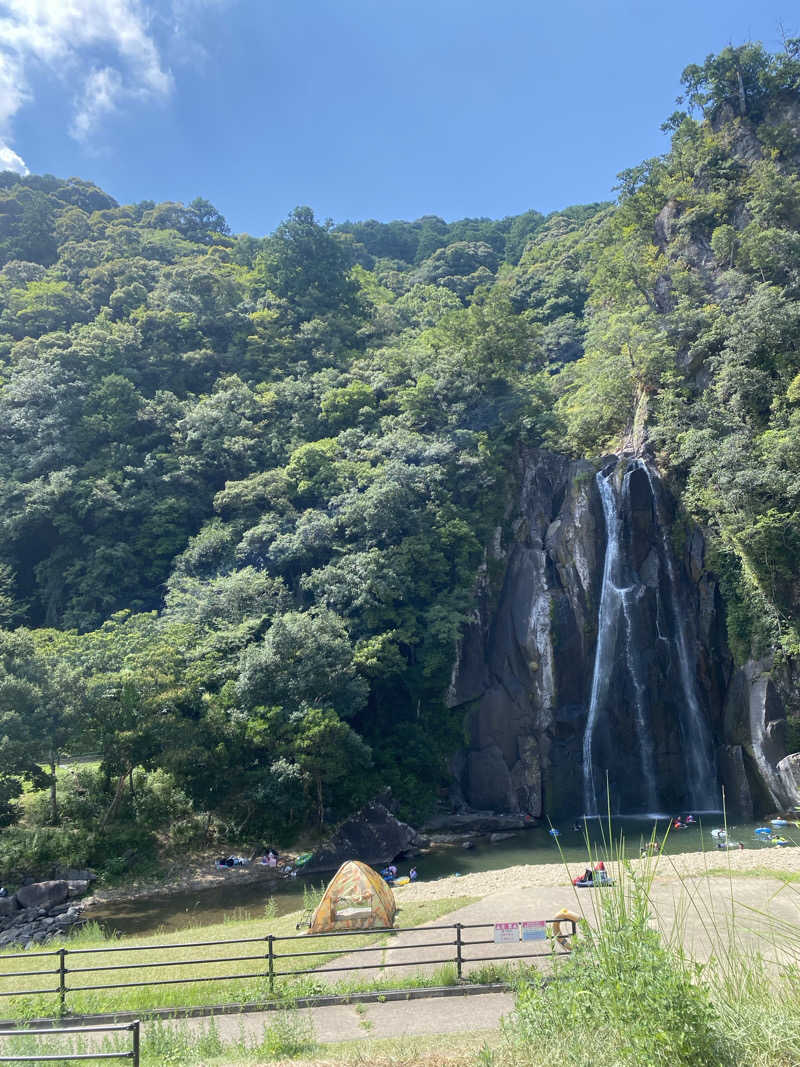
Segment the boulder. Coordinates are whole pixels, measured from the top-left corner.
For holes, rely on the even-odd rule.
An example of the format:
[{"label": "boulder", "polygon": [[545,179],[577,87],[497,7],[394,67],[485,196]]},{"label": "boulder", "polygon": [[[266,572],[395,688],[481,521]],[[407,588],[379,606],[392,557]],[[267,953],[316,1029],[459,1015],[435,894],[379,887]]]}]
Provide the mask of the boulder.
[{"label": "boulder", "polygon": [[412,827],[400,821],[380,802],[373,802],[342,824],[332,838],[317,850],[303,868],[303,873],[334,870],[346,861],[357,859],[374,866],[388,863],[408,850],[423,845],[424,841]]},{"label": "boulder", "polygon": [[800,802],[800,753],[791,753],[778,762],[777,769],[783,784],[785,797],[792,806],[796,807]]},{"label": "boulder", "polygon": [[69,896],[69,887],[66,880],[53,880],[24,886],[18,890],[16,896],[19,903],[23,908],[43,908],[48,909],[64,902]]},{"label": "boulder", "polygon": [[70,898],[81,896],[87,892],[90,884],[88,880],[69,880],[67,882],[69,899]]}]

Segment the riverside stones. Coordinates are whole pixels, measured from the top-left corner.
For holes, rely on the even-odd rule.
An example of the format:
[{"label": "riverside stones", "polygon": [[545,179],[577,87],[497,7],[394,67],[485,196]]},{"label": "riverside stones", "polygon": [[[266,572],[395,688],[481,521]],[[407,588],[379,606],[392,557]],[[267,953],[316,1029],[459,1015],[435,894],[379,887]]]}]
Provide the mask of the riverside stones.
[{"label": "riverside stones", "polygon": [[26,947],[31,944],[39,944],[54,936],[58,936],[80,921],[83,904],[72,898],[86,891],[89,883],[83,880],[54,880],[25,886],[9,897],[0,899],[0,948],[10,945],[19,945]]}]

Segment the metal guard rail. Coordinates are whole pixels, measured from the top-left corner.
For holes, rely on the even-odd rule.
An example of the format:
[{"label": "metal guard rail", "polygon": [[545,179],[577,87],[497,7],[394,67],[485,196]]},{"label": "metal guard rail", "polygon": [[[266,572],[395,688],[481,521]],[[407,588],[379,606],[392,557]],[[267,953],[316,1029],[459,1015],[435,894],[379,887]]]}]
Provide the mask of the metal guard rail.
[{"label": "metal guard rail", "polygon": [[[458,981],[462,980],[464,964],[529,959],[570,952],[564,941],[575,935],[576,923],[568,919],[544,920],[548,928],[557,923],[570,929],[556,936],[550,932],[548,951],[476,956],[466,955],[465,950],[497,943],[492,939],[465,940],[464,931],[494,929],[496,923],[448,924],[403,928],[379,928],[311,934],[280,935],[183,943],[71,949],[16,953],[0,956],[0,960],[58,958],[58,967],[50,970],[0,972],[0,981],[17,977],[56,976],[59,984],[54,988],[0,990],[0,997],[24,995],[58,995],[62,1015],[66,1012],[66,994],[112,989],[139,988],[173,984],[265,979],[272,994],[275,979],[317,973],[318,967],[287,971],[275,969],[277,961],[302,957],[347,956],[389,948],[396,952],[412,952],[419,949],[454,948],[456,953],[440,959],[409,960],[358,964],[336,967],[324,964],[325,972],[339,972],[412,965],[417,962],[421,965],[455,964]],[[67,976],[102,972],[172,967],[194,967],[249,961],[263,961],[267,969],[248,973],[179,977],[86,985],[67,985]],[[222,947],[237,944],[266,944],[267,954],[214,957],[199,959],[171,959],[146,962],[101,964],[83,967],[67,967],[67,958],[101,953],[113,957],[122,953],[188,949],[196,947]],[[414,942],[409,944],[379,945],[282,953],[274,951],[276,943],[301,940],[305,942],[336,938],[397,936],[401,933],[427,935],[436,931],[455,931],[455,940]]]},{"label": "metal guard rail", "polygon": [[130,1023],[48,1029],[0,1030],[0,1038],[16,1037],[47,1036],[66,1034],[110,1033],[129,1032],[131,1036],[131,1049],[123,1052],[101,1052],[97,1051],[82,1053],[6,1056],[0,1055],[0,1063],[29,1063],[123,1059],[130,1060],[134,1067],[140,1067],[140,1020],[135,1020]]}]

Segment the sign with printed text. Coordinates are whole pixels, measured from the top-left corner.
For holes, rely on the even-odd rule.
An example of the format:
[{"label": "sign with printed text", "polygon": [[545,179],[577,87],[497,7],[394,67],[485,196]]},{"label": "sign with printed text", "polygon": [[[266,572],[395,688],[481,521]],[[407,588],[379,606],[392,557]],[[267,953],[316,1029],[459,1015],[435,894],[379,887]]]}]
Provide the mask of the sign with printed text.
[{"label": "sign with printed text", "polygon": [[494,943],[499,943],[518,942],[520,935],[520,923],[496,923],[494,926]]},{"label": "sign with printed text", "polygon": [[535,941],[546,940],[547,936],[546,921],[542,920],[540,921],[526,921],[521,924],[522,936],[522,941]]}]

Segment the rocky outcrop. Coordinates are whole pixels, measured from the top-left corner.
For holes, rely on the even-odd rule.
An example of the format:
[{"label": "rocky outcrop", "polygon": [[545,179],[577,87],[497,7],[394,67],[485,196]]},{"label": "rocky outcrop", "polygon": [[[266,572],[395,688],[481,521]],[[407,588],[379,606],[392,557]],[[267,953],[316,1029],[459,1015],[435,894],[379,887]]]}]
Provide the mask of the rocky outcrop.
[{"label": "rocky outcrop", "polygon": [[791,753],[777,763],[777,769],[783,788],[784,795],[787,799],[786,807],[796,808],[800,803],[800,753]]},{"label": "rocky outcrop", "polygon": [[[488,552],[475,615],[465,631],[448,695],[449,706],[463,709],[469,744],[452,762],[466,806],[504,812],[559,815],[583,812],[583,742],[591,696],[606,540],[605,520],[593,465],[542,451],[521,454],[519,502]],[[614,472],[629,595],[615,629],[630,636],[616,641],[610,655],[607,705],[597,743],[599,764],[611,773],[617,808],[627,811],[650,810],[642,784],[642,729],[649,731],[656,796],[666,810],[689,807],[693,799],[686,785],[692,769],[686,754],[687,687],[693,692],[694,715],[716,747],[707,760],[708,795],[719,796],[715,762],[724,763],[726,776],[741,779],[735,754],[724,757],[723,706],[732,664],[725,642],[724,615],[716,580],[706,567],[702,532],[683,523],[667,488],[635,457],[610,457],[601,464],[604,473]],[[493,588],[488,575],[499,572],[503,575]]]},{"label": "rocky outcrop", "polygon": [[[474,615],[464,631],[447,696],[449,706],[463,711],[468,744],[452,758],[452,807],[468,816],[471,809],[552,817],[586,812],[587,723],[595,778],[603,795],[608,772],[613,808],[626,812],[720,807],[724,788],[729,815],[743,819],[800,803],[797,761],[782,762],[787,753],[787,713],[800,719],[800,679],[788,664],[753,660],[736,670],[727,646],[724,605],[715,574],[708,568],[704,534],[684,516],[650,460],[634,454],[607,457],[599,463],[603,478],[601,495],[596,466],[537,449],[519,454],[519,497],[492,541],[478,582]],[[596,658],[609,514],[614,519],[614,571],[606,647]],[[658,225],[665,241],[676,224],[678,208],[663,211]],[[603,660],[602,693],[595,691],[595,711],[590,715],[596,660]]]},{"label": "rocky outcrop", "polygon": [[519,508],[510,517],[506,537],[498,533],[487,560],[486,573],[505,571],[496,596],[486,580],[482,583],[475,619],[466,629],[448,697],[450,707],[464,707],[469,742],[460,783],[466,803],[474,808],[542,815],[547,795],[549,807],[580,808],[580,766],[587,679],[591,677],[598,593],[604,543],[602,510],[594,486],[594,468],[589,464],[537,450],[521,457]]},{"label": "rocky outcrop", "polygon": [[400,821],[380,802],[374,802],[343,823],[333,837],[316,851],[303,868],[304,873],[335,870],[348,860],[358,859],[371,865],[382,865],[390,862],[405,852],[416,849],[426,843],[412,827]]},{"label": "rocky outcrop", "polygon": [[749,660],[733,672],[726,695],[724,711],[724,731],[726,736],[736,742],[741,749],[743,766],[756,812],[788,809],[800,803],[800,792],[793,771],[795,757],[786,753],[787,713],[795,688],[787,666],[776,667],[770,656],[759,660]]},{"label": "rocky outcrop", "polygon": [[81,921],[82,903],[74,898],[84,893],[89,885],[89,880],[73,879],[35,883],[21,888],[13,895],[0,899],[0,948],[9,945],[29,946],[42,943],[54,937],[62,936],[77,923]]}]

